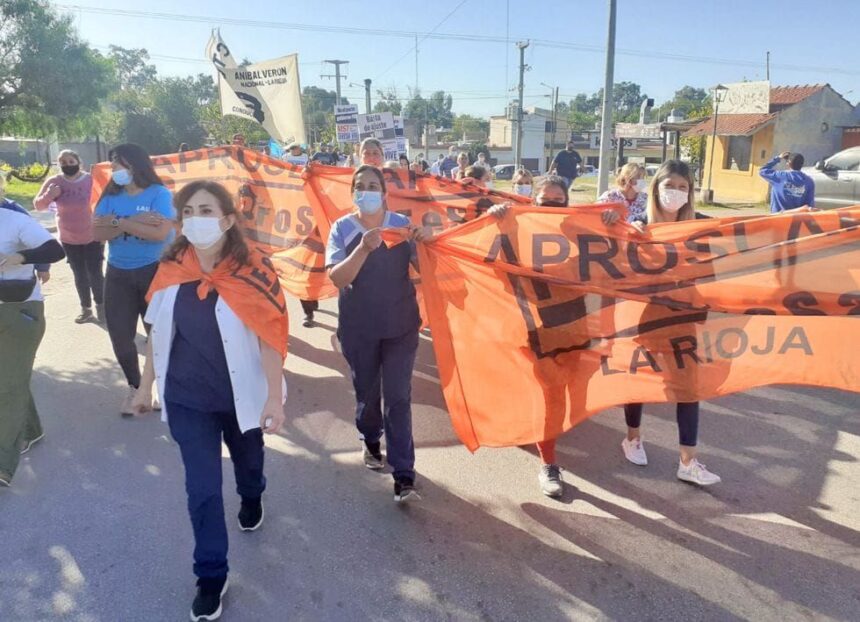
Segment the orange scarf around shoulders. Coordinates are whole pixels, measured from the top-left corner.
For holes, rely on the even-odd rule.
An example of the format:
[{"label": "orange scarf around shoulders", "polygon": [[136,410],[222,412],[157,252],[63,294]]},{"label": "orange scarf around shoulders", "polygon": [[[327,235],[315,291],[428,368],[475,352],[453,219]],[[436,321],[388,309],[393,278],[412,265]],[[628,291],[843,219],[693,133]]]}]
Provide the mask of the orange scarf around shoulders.
[{"label": "orange scarf around shoulders", "polygon": [[160,263],[147,295],[148,302],[155,292],[176,285],[198,281],[197,294],[202,301],[213,288],[236,315],[265,343],[286,357],[288,336],[288,319],[284,294],[272,262],[258,250],[251,248],[250,265],[239,266],[233,261],[222,261],[209,273],[204,274],[193,246],[189,247],[174,260],[164,260]]}]

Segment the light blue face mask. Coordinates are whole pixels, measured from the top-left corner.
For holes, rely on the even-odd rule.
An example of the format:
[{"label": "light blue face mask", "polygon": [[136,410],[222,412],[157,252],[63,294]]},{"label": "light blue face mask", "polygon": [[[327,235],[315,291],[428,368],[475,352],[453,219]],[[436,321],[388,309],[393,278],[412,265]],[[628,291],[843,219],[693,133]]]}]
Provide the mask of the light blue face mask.
[{"label": "light blue face mask", "polygon": [[382,193],[378,191],[363,191],[355,190],[353,196],[353,201],[355,205],[363,215],[369,215],[377,213],[382,208],[383,202]]},{"label": "light blue face mask", "polygon": [[131,183],[134,180],[130,171],[126,169],[119,169],[112,172],[112,179],[116,184],[121,186],[125,186]]}]

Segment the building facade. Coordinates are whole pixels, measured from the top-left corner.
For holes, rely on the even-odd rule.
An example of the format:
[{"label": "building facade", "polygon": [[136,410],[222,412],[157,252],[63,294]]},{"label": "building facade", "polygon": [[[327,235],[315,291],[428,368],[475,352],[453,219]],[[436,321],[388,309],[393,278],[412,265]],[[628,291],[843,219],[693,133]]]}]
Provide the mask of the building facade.
[{"label": "building facade", "polygon": [[688,131],[686,135],[707,137],[704,168],[703,185],[710,183],[716,201],[743,202],[764,202],[768,200],[769,186],[758,174],[761,167],[773,157],[784,151],[803,154],[808,166],[828,157],[842,148],[844,130],[857,124],[856,109],[828,84],[772,87],[768,81],[730,84],[716,115],[716,141],[713,147],[713,163],[711,159],[714,118],[705,119]]}]

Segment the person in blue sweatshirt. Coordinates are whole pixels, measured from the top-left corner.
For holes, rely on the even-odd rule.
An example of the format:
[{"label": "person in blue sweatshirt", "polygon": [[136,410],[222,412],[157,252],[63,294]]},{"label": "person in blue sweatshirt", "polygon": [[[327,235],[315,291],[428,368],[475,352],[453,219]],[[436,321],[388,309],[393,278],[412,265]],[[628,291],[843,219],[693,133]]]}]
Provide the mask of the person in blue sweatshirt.
[{"label": "person in blue sweatshirt", "polygon": [[[814,198],[815,188],[814,181],[807,175],[801,171],[804,164],[804,156],[798,153],[783,152],[763,166],[759,172],[761,177],[771,185],[771,213],[779,213],[805,206],[814,207]],[[777,171],[773,168],[782,160],[787,161],[790,170]]]}]

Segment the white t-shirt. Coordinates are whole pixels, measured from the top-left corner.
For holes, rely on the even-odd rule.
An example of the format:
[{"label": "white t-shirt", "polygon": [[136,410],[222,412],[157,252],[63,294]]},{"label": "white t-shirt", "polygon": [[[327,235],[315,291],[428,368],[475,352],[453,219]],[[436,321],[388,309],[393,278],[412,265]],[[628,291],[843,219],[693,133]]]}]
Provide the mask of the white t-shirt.
[{"label": "white t-shirt", "polygon": [[[10,255],[25,250],[37,248],[53,239],[50,233],[29,215],[6,209],[0,209],[0,255]],[[0,280],[28,280],[34,278],[34,266],[29,264],[14,266],[8,266],[0,265]],[[28,301],[38,301],[43,300],[38,280]]]}]

